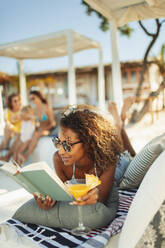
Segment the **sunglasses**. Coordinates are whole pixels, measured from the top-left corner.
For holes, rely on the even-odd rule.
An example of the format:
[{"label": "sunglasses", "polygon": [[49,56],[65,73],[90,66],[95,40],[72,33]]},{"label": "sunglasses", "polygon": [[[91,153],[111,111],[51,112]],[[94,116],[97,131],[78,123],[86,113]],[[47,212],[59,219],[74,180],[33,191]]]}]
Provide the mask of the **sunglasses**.
[{"label": "sunglasses", "polygon": [[73,143],[70,143],[66,141],[61,142],[59,138],[53,137],[55,138],[52,138],[53,143],[58,150],[62,144],[63,148],[66,152],[70,152],[72,148],[73,145],[80,143],[82,143],[82,141],[78,141]]}]

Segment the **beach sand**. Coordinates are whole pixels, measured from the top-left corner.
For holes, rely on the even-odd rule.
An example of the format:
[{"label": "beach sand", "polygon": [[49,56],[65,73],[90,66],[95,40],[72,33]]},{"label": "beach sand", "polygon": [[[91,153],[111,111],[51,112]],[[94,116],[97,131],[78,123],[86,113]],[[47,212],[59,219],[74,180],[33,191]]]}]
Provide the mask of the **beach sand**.
[{"label": "beach sand", "polygon": [[149,141],[157,136],[158,136],[165,132],[165,110],[162,111],[160,111],[157,115],[155,112],[154,117],[154,121],[155,122],[151,123],[151,116],[150,114],[146,114],[146,116],[139,122],[135,124],[129,125],[126,126],[126,130],[129,137],[134,148],[136,152],[139,152]]}]

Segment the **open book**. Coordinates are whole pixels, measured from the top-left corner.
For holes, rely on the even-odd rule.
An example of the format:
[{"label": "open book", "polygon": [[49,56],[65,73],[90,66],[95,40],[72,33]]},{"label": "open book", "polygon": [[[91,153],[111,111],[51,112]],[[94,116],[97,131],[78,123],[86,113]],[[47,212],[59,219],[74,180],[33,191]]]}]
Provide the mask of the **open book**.
[{"label": "open book", "polygon": [[44,161],[40,161],[42,162],[33,163],[22,168],[11,163],[5,163],[2,167],[1,165],[0,169],[4,171],[19,184],[23,187],[29,192],[38,194],[39,192],[45,198],[48,194],[53,200],[62,201],[71,201],[74,199],[73,198],[69,192],[67,187],[55,173]]}]

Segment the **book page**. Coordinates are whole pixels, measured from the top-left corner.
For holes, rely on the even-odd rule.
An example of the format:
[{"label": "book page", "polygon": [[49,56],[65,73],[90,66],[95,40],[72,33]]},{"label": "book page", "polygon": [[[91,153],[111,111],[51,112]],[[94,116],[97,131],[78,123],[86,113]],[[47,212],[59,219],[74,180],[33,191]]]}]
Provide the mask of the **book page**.
[{"label": "book page", "polygon": [[61,179],[56,175],[55,171],[54,171],[49,167],[45,161],[40,161],[42,162],[33,163],[20,169],[20,172],[33,171],[42,170],[46,171],[49,176],[57,183],[67,192],[69,192],[68,189]]},{"label": "book page", "polygon": [[[22,172],[17,175],[16,174],[16,178],[21,176],[22,174],[22,181],[24,176],[24,178],[26,178],[31,185],[37,189],[32,193],[39,193],[44,197],[46,197],[48,194],[53,200],[62,201],[71,201],[73,198],[70,193],[68,195],[68,192],[64,189],[51,177],[49,175],[45,170],[41,169],[40,170],[26,171]],[[26,185],[26,182],[25,183]]]},{"label": "book page", "polygon": [[2,166],[0,168],[1,169],[13,175],[18,171],[18,168],[13,164],[9,162],[10,163],[6,163]]}]

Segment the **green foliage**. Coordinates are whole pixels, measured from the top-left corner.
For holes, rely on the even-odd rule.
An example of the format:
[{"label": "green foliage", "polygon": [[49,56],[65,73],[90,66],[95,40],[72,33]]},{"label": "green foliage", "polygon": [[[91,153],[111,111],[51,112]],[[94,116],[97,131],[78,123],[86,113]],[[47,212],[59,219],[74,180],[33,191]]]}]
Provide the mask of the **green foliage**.
[{"label": "green foliage", "polygon": [[160,60],[163,62],[161,63],[165,63],[165,43],[163,44],[162,44],[160,52]]},{"label": "green foliage", "polygon": [[[109,30],[109,23],[108,19],[103,16],[103,15],[91,8],[91,6],[87,4],[87,3],[82,0],[81,3],[81,4],[85,6],[86,10],[86,14],[89,16],[91,16],[92,13],[94,13],[98,16],[100,20],[100,24],[99,27],[102,31],[107,32],[105,31]],[[118,28],[119,31],[121,35],[125,35],[129,37],[130,37],[133,31],[134,31],[130,26],[126,24],[126,25],[123,26]]]},{"label": "green foliage", "polygon": [[100,18],[101,22],[99,28],[103,31],[105,32],[106,31],[109,29],[109,23],[107,19],[101,14],[90,7],[87,3],[82,0],[81,4],[85,6],[86,10],[86,14],[89,16],[91,16],[92,13],[94,13]]},{"label": "green foliage", "polygon": [[123,26],[118,28],[120,32],[121,35],[125,35],[129,37],[131,36],[131,35],[134,30],[135,29],[133,29],[127,24],[126,24]]},{"label": "green foliage", "polygon": [[157,63],[159,67],[160,72],[164,77],[165,75],[165,43],[163,44],[162,45],[160,50],[160,54],[159,59],[156,60]]}]

